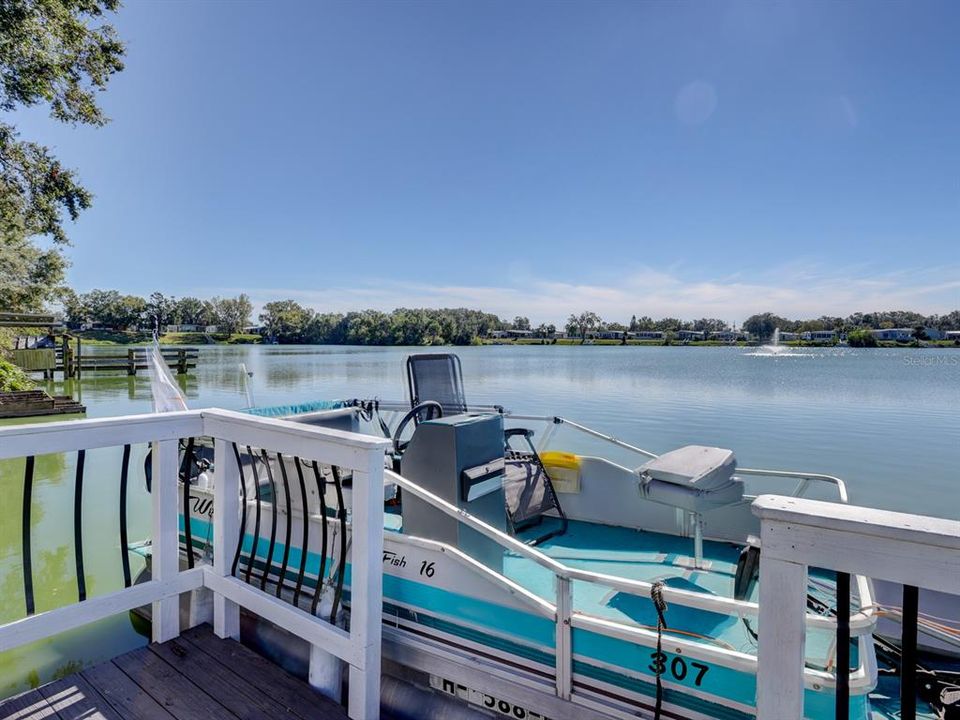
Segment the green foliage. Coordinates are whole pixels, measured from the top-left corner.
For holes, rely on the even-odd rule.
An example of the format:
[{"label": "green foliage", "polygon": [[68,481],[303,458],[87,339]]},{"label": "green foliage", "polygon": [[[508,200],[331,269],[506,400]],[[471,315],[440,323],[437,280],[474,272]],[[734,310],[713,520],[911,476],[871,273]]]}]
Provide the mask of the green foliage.
[{"label": "green foliage", "polygon": [[0,357],[0,392],[23,391],[33,389],[34,385],[25,372],[15,365]]},{"label": "green foliage", "polygon": [[852,347],[877,347],[877,341],[870,328],[860,328],[850,331],[847,335],[847,343]]},{"label": "green foliage", "polygon": [[[111,75],[121,70],[124,49],[111,26],[100,22],[105,12],[117,10],[118,0],[0,0],[0,110],[9,112],[47,103],[53,119],[74,124],[104,125],[107,119],[96,102],[96,93],[105,88]],[[10,310],[35,310],[58,295],[66,264],[60,247],[68,242],[63,224],[65,215],[74,221],[81,211],[89,207],[93,196],[79,184],[73,171],[63,167],[45,146],[21,139],[15,125],[0,121],[0,306]],[[45,235],[52,239],[54,247],[40,248],[32,238]]]}]

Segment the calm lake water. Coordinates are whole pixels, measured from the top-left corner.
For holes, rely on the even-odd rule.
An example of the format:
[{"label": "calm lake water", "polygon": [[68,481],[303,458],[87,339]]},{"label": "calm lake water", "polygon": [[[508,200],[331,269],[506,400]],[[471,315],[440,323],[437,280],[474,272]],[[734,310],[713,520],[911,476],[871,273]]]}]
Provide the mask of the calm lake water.
[{"label": "calm lake water", "polygon": [[[489,346],[456,349],[462,360],[468,402],[502,405],[518,413],[558,414],[658,453],[686,444],[713,445],[732,448],[743,466],[823,472],[845,479],[853,503],[960,519],[960,351],[949,349],[792,349],[789,355],[765,356],[747,348],[624,347],[616,346]],[[212,346],[200,348],[199,368],[180,379],[191,407],[244,408],[247,404],[239,363],[254,373],[249,385],[257,406],[354,397],[404,399],[403,359],[419,349],[316,346]],[[33,496],[32,534],[38,611],[76,601],[76,582],[73,546],[73,498],[74,456],[49,456],[38,458]],[[144,643],[124,615],[90,628],[0,655],[0,697]],[[84,491],[84,540],[88,597],[122,588],[118,511],[119,448],[88,452]],[[0,462],[0,486],[4,498],[0,515],[0,623],[25,615],[20,551],[23,460]],[[77,384],[49,383],[49,391],[79,393],[91,418],[151,411],[149,377],[90,375]],[[149,499],[141,485],[132,482],[129,503],[132,542],[149,536]],[[557,434],[554,447],[582,452],[598,451],[632,466],[640,462],[627,454],[610,454],[603,446],[566,429]]]}]

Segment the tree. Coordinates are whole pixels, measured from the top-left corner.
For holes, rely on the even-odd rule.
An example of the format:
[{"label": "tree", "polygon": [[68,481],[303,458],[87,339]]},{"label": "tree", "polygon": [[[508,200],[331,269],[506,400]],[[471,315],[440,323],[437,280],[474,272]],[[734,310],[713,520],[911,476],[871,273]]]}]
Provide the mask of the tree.
[{"label": "tree", "polygon": [[[8,112],[48,103],[52,117],[62,122],[100,126],[108,121],[96,102],[96,92],[105,89],[111,75],[122,70],[123,46],[110,25],[99,23],[105,12],[116,11],[119,0],[0,0],[0,110]],[[62,167],[47,147],[20,139],[16,126],[0,121],[0,293],[6,309],[35,309],[58,294],[66,265],[61,250],[68,240],[63,224],[65,215],[73,220],[92,203],[92,195],[77,182],[74,172]],[[32,238],[44,235],[51,237],[53,248],[41,249]]]},{"label": "tree", "polygon": [[249,322],[253,310],[252,303],[244,293],[235,298],[225,298],[215,297],[208,301],[206,308],[214,324],[218,326],[220,332],[236,333],[241,331]]},{"label": "tree", "polygon": [[748,332],[758,337],[761,341],[771,338],[775,329],[779,328],[782,330],[793,330],[795,324],[794,322],[771,313],[766,313],[753,315],[746,319],[743,324],[743,329]]},{"label": "tree", "polygon": [[587,333],[596,329],[602,325],[602,321],[599,315],[591,311],[586,311],[578,315],[571,314],[568,319],[566,327],[568,333],[575,335],[579,335],[583,342],[586,338]]},{"label": "tree", "polygon": [[276,301],[265,304],[263,311],[258,318],[263,324],[268,335],[276,338],[280,343],[303,342],[304,336],[313,318],[314,312],[291,299],[289,300]]},{"label": "tree", "polygon": [[165,297],[161,292],[155,292],[150,295],[146,310],[146,319],[151,329],[156,329],[163,331],[164,327],[173,319],[171,315],[175,305],[174,299]]},{"label": "tree", "polygon": [[207,309],[204,302],[197,298],[187,296],[174,301],[169,312],[170,319],[177,324],[196,325],[208,325]]},{"label": "tree", "polygon": [[531,328],[530,321],[527,317],[519,316],[515,316],[513,323],[513,329],[520,330],[524,330],[529,331]]}]

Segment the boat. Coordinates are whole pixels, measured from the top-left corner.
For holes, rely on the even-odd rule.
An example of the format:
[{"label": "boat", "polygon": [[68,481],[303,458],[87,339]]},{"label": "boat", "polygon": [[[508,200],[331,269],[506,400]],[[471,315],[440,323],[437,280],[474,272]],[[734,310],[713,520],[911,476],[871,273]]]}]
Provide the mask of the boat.
[{"label": "boat", "polygon": [[[802,497],[815,488],[840,503],[848,501],[843,481],[827,474],[742,468],[730,449],[690,445],[659,455],[560,416],[521,416],[499,406],[467,406],[458,357],[451,354],[421,354],[406,359],[409,401],[344,399],[249,411],[332,429],[381,433],[392,438],[392,451],[385,456],[383,583],[385,707],[398,717],[449,718],[471,706],[514,718],[648,717],[738,720],[755,717],[759,580],[759,523],[749,507],[759,491]],[[251,447],[232,448],[243,479],[242,532],[234,560],[234,574],[308,611],[342,624],[350,621],[351,476],[336,468]],[[807,588],[805,718],[835,717],[836,575],[811,569]],[[849,718],[887,717],[870,696],[879,681],[874,636],[879,611],[870,579],[851,578]],[[211,555],[212,451],[208,441],[195,438],[182,446],[181,541],[185,562],[200,562]],[[306,674],[307,647],[247,617],[243,637],[289,669]],[[551,443],[560,427],[596,440],[597,454],[568,453]],[[184,606],[192,624],[203,620],[204,601],[198,594]],[[341,684],[335,667],[327,690],[336,697]],[[635,465],[612,460],[612,455],[636,457]]]}]

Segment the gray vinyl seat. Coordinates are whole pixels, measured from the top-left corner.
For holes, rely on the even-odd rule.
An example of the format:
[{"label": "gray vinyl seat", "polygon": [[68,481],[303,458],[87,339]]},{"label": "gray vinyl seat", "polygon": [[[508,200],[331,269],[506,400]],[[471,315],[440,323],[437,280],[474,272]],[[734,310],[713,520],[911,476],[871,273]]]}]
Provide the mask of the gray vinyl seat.
[{"label": "gray vinyl seat", "polygon": [[664,454],[648,462],[637,469],[640,479],[640,492],[646,499],[700,514],[719,507],[735,504],[743,500],[743,482],[734,476],[737,464],[733,451],[721,448],[691,445]]}]

